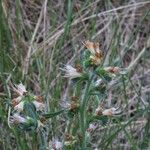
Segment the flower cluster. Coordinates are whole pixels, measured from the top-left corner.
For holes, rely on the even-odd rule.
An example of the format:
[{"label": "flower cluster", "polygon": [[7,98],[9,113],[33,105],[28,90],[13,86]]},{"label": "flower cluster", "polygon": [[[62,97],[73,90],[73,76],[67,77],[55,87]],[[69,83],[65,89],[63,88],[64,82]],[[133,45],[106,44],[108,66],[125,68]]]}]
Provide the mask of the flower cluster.
[{"label": "flower cluster", "polygon": [[[68,135],[75,135],[79,134],[81,135],[79,139],[74,140],[73,136],[68,136],[67,140],[65,140],[65,145],[73,145],[74,141],[75,141],[81,144],[82,149],[86,149],[86,143],[90,140],[90,136],[94,130],[98,127],[97,123],[95,124],[96,121],[99,120],[103,121],[104,118],[109,119],[109,118],[119,116],[120,113],[121,115],[121,110],[112,106],[108,107],[102,107],[103,101],[103,100],[107,99],[108,95],[108,91],[107,87],[108,83],[119,75],[124,75],[127,73],[126,69],[121,68],[117,66],[103,66],[104,56],[104,52],[100,49],[100,45],[101,44],[88,41],[85,41],[83,44],[85,45],[86,49],[83,54],[83,59],[80,64],[76,65],[74,67],[70,65],[67,65],[62,69],[65,73],[64,77],[66,77],[73,81],[71,85],[72,85],[73,89],[73,95],[75,95],[70,101],[69,107],[68,108],[68,112],[74,113],[73,114],[71,120],[72,121],[68,123],[69,132],[70,131]],[[80,122],[79,124],[75,121],[79,120]],[[88,112],[88,108],[93,108],[89,111]],[[71,126],[74,129],[70,130]],[[78,137],[80,136],[75,136]]]},{"label": "flower cluster", "polygon": [[90,58],[89,56],[91,63],[91,64],[98,65],[100,65],[103,59],[103,53],[100,49],[99,47],[100,47],[99,43],[94,43],[89,41],[85,41],[84,46],[85,44],[86,48],[90,51]]},{"label": "flower cluster", "polygon": [[12,100],[12,106],[13,110],[9,120],[11,124],[27,131],[28,130],[37,129],[45,123],[47,119],[58,115],[62,113],[67,114],[67,120],[66,127],[64,135],[64,139],[60,140],[51,140],[48,145],[48,149],[56,150],[60,150],[64,148],[69,149],[87,149],[86,145],[90,142],[91,136],[94,131],[107,119],[108,120],[119,115],[121,113],[120,109],[113,106],[105,107],[103,105],[108,96],[108,83],[115,78],[120,75],[126,74],[126,70],[117,66],[103,66],[104,57],[104,53],[100,48],[100,44],[88,41],[85,41],[84,44],[86,48],[83,54],[83,60],[75,66],[69,65],[65,65],[65,67],[60,69],[65,72],[64,78],[69,78],[71,82],[69,89],[70,93],[64,97],[66,97],[65,101],[69,100],[69,103],[67,103],[67,107],[57,112],[50,112],[45,114],[44,110],[45,108],[43,97],[34,95],[28,92],[23,84],[16,85],[15,91],[19,96],[13,99]]},{"label": "flower cluster", "polygon": [[26,129],[28,129],[33,126],[38,127],[42,125],[41,121],[38,119],[40,118],[39,114],[44,110],[45,106],[43,98],[41,96],[37,96],[33,95],[28,92],[27,91],[24,85],[22,83],[18,85],[17,84],[15,89],[14,87],[14,90],[18,95],[19,96],[13,99],[12,98],[13,114],[10,118],[10,123],[14,125],[21,125],[21,128]]}]

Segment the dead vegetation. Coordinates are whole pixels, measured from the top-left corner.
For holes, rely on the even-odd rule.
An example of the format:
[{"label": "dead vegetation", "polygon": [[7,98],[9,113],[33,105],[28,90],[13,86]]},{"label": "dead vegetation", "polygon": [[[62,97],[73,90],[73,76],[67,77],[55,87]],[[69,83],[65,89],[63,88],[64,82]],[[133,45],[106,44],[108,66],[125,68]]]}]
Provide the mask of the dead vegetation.
[{"label": "dead vegetation", "polygon": [[[1,39],[0,54],[1,63],[0,68],[0,119],[5,120],[1,125],[0,133],[2,136],[0,139],[0,146],[3,149],[13,149],[16,145],[17,141],[15,136],[20,134],[8,130],[7,123],[8,104],[11,98],[11,83],[16,82],[25,81],[28,88],[38,94],[44,95],[47,105],[47,110],[54,111],[60,109],[60,103],[67,95],[69,83],[67,83],[62,76],[60,69],[64,63],[70,63],[74,64],[80,60],[80,55],[83,51],[84,47],[82,43],[86,40],[93,40],[101,43],[101,48],[104,52],[105,56],[104,66],[117,65],[125,67],[129,70],[128,80],[122,78],[122,82],[114,81],[110,83],[110,88],[108,106],[111,104],[121,106],[123,110],[122,119],[120,124],[111,124],[111,122],[105,127],[98,127],[94,133],[91,145],[92,148],[105,149],[106,147],[110,149],[130,149],[143,148],[141,146],[149,136],[150,130],[149,121],[146,110],[149,108],[150,88],[150,59],[149,61],[150,53],[150,0],[120,0],[116,1],[112,0],[81,1],[79,0],[71,1],[57,0],[53,1],[43,0],[15,0],[17,1],[2,0],[1,5],[1,12],[2,24],[0,28],[1,33],[0,36]],[[55,135],[63,136],[63,130],[66,123],[63,118],[60,124],[57,118],[53,124],[48,128],[47,143]],[[32,149],[32,141],[27,145]],[[146,147],[149,148],[149,141]],[[131,118],[131,123],[127,123]],[[9,144],[15,143],[13,146]],[[53,122],[54,120],[49,121]]]}]

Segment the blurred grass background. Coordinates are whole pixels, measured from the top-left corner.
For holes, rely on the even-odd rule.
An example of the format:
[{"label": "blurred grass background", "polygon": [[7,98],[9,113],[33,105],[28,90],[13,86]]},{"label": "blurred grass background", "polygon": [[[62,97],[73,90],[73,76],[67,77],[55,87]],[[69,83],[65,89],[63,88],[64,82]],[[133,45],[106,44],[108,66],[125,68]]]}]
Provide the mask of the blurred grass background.
[{"label": "blurred grass background", "polygon": [[[62,76],[60,68],[66,63],[73,64],[80,59],[80,54],[84,48],[82,41],[91,40],[101,43],[101,48],[105,54],[105,60],[104,65],[109,66],[117,66],[129,68],[130,71],[126,79],[123,75],[121,83],[116,82],[110,87],[109,96],[111,100],[108,105],[122,106],[123,110],[122,119],[116,121],[116,123],[109,122],[106,126],[98,128],[93,134],[92,140],[89,147],[92,149],[96,148],[101,149],[150,149],[150,144],[149,140],[150,136],[150,121],[149,117],[150,97],[150,37],[150,0],[94,0],[96,1],[88,0],[83,1],[79,0],[40,0],[17,0],[13,1],[5,0],[0,0],[0,136],[0,149],[4,150],[19,149],[38,149],[39,145],[39,141],[37,133],[24,133],[13,129],[9,129],[7,122],[8,108],[14,95],[10,84],[22,82],[27,86],[27,89],[35,94],[44,96],[47,107],[45,111],[57,111],[61,109],[61,103],[66,95],[68,83]],[[56,118],[51,119],[45,129],[47,135],[45,141],[47,144],[53,138],[63,136],[66,123],[64,115]]]}]

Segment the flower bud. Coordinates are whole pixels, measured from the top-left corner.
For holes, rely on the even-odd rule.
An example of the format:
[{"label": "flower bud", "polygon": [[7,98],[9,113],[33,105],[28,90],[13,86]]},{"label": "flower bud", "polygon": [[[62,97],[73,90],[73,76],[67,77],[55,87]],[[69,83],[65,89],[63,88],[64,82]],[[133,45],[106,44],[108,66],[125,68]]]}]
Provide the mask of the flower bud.
[{"label": "flower bud", "polygon": [[103,59],[103,52],[100,50],[99,45],[100,47],[99,43],[89,42],[91,41],[85,41],[85,43],[83,43],[86,47],[91,53],[90,58],[92,66],[93,65],[100,65]]}]

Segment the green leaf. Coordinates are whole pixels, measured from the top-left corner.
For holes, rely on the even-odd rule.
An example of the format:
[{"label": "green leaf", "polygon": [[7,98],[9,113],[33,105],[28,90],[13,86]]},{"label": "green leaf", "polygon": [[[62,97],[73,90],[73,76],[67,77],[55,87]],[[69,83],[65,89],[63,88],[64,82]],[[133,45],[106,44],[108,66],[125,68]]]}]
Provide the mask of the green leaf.
[{"label": "green leaf", "polygon": [[21,129],[27,131],[35,130],[38,126],[38,121],[36,119],[28,118],[28,121],[25,123],[21,123],[17,126]]},{"label": "green leaf", "polygon": [[108,73],[102,68],[98,68],[96,71],[96,72],[103,80],[107,82],[111,81],[112,78],[111,77],[109,74],[110,73]]},{"label": "green leaf", "polygon": [[68,116],[69,118],[73,118],[75,114],[75,113],[69,110],[68,112]]},{"label": "green leaf", "polygon": [[73,84],[80,83],[89,79],[89,74],[87,73],[83,73],[81,77],[79,77],[72,79],[72,82]]},{"label": "green leaf", "polygon": [[91,54],[89,50],[87,49],[86,49],[83,54],[84,59],[89,59],[89,58]]},{"label": "green leaf", "polygon": [[33,96],[34,95],[30,95],[28,94],[22,98],[22,101],[31,102],[35,100]]},{"label": "green leaf", "polygon": [[48,118],[46,119],[54,117],[64,112],[66,110],[60,110],[60,111],[52,113],[43,114],[43,117]]},{"label": "green leaf", "polygon": [[89,59],[87,59],[83,61],[83,68],[85,68],[85,69],[91,66],[91,60]]},{"label": "green leaf", "polygon": [[128,71],[126,68],[122,68],[119,73],[120,74],[125,75],[129,72]]},{"label": "green leaf", "polygon": [[106,125],[108,121],[108,117],[106,116],[100,115],[102,116],[92,116],[94,115],[90,116],[89,121],[89,123],[94,121],[99,120],[101,124],[102,125]]},{"label": "green leaf", "polygon": [[38,118],[35,105],[31,102],[29,102],[25,101],[24,106],[24,111],[27,117],[28,116],[32,118],[37,119],[38,119]]}]

